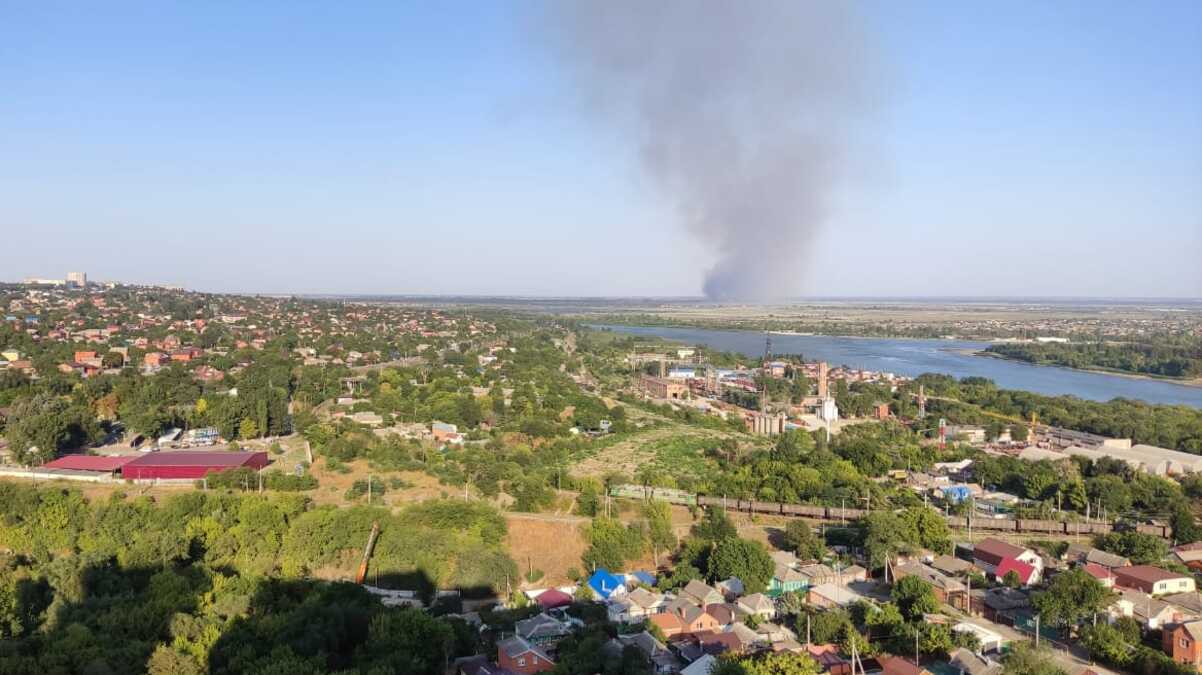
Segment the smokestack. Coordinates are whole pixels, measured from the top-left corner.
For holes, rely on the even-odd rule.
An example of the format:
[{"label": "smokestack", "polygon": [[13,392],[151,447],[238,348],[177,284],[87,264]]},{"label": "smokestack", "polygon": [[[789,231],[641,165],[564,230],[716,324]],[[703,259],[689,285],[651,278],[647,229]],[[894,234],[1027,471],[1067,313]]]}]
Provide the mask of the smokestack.
[{"label": "smokestack", "polygon": [[710,249],[715,259],[705,278],[703,291],[712,299],[762,300],[794,296],[802,291],[803,273],[812,237],[828,217],[831,194],[842,181],[849,128],[861,108],[866,50],[860,22],[851,3],[802,0],[662,0],[651,3],[634,0],[574,0],[548,3],[551,32],[560,56],[578,83],[589,109],[614,124],[689,232]]}]

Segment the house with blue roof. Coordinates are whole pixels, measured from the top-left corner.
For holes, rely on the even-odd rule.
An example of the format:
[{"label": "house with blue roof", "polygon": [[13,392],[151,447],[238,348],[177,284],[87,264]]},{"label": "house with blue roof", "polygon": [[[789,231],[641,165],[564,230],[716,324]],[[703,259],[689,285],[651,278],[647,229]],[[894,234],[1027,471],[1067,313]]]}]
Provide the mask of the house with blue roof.
[{"label": "house with blue roof", "polygon": [[608,599],[616,595],[620,595],[626,593],[625,579],[624,575],[616,575],[611,573],[607,570],[602,568],[595,571],[588,581],[588,585],[599,598],[604,599]]},{"label": "house with blue roof", "polygon": [[643,570],[638,570],[626,575],[627,579],[633,583],[640,584],[651,587],[654,587],[656,583],[656,576],[651,572]]}]

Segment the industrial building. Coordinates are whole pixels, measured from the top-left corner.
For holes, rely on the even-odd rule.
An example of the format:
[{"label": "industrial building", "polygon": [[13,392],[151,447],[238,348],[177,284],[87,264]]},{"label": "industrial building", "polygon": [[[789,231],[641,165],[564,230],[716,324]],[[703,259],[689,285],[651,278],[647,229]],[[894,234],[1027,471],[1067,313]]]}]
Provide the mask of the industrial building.
[{"label": "industrial building", "polygon": [[124,464],[121,468],[122,477],[127,480],[176,479],[201,479],[211,472],[217,472],[244,467],[255,469],[261,469],[269,463],[268,454],[264,452],[196,451],[151,452]]},{"label": "industrial building", "polygon": [[1202,456],[1143,444],[1138,444],[1125,447],[1116,444],[1093,447],[1071,446],[1062,450],[1065,454],[1087,457],[1095,461],[1104,457],[1109,457],[1123,461],[1136,470],[1159,476],[1191,474],[1202,471]]}]

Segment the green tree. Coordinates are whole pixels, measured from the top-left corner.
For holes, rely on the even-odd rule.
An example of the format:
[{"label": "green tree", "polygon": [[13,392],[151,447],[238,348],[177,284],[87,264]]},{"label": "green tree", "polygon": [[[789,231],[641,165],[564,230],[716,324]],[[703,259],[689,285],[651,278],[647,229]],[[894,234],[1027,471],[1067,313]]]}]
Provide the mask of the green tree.
[{"label": "green tree", "polygon": [[626,527],[617,519],[597,516],[586,530],[587,539],[589,545],[582,557],[586,569],[590,572],[597,569],[620,570],[625,566],[626,561],[639,557],[645,549],[645,541],[642,530],[636,527]]},{"label": "green tree", "polygon": [[735,577],[741,580],[747,593],[758,593],[764,591],[774,572],[774,564],[770,555],[759,542],[736,538],[729,538],[718,542],[710,558],[709,577],[713,580],[718,580]]},{"label": "green tree", "polygon": [[798,557],[804,560],[816,560],[821,558],[825,552],[825,547],[811,529],[807,522],[800,519],[789,521],[784,532],[784,544],[786,549],[795,552]]},{"label": "green tree", "polygon": [[258,427],[255,421],[249,417],[247,418],[243,418],[239,426],[239,438],[246,440],[252,439],[258,437],[259,431]]},{"label": "green tree", "polygon": [[894,584],[891,592],[891,596],[903,617],[912,622],[921,620],[924,614],[930,614],[938,611],[939,604],[931,585],[921,578],[916,576],[905,576]]},{"label": "green tree", "polygon": [[724,655],[709,675],[816,675],[822,670],[815,660],[807,654],[798,654],[787,652],[767,653],[751,656]]},{"label": "green tree", "polygon": [[1065,675],[1065,671],[1056,664],[1050,651],[1047,647],[1037,649],[1029,642],[1012,643],[1011,649],[1002,657],[1002,661],[1006,675]]},{"label": "green tree", "polygon": [[1046,590],[1034,595],[1032,603],[1047,624],[1073,629],[1078,623],[1098,613],[1104,612],[1114,599],[1114,593],[1107,589],[1096,579],[1082,569],[1077,568],[1057,574],[1053,577]]},{"label": "green tree", "polygon": [[656,566],[659,566],[659,557],[661,552],[670,552],[676,548],[677,540],[672,526],[670,506],[665,502],[653,500],[643,502],[642,506],[643,516],[646,522],[648,542],[652,548]]},{"label": "green tree", "polygon": [[737,529],[724,510],[719,507],[708,507],[705,512],[703,519],[692,526],[692,536],[714,542],[732,538],[737,538],[738,534]]}]

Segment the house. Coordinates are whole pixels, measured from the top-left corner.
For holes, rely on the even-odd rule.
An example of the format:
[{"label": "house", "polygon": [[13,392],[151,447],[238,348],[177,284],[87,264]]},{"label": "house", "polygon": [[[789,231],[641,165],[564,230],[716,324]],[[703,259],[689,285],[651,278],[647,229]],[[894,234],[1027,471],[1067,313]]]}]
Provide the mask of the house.
[{"label": "house", "polygon": [[524,639],[531,645],[537,647],[543,647],[554,644],[572,633],[571,628],[568,624],[543,613],[515,623],[515,633]]},{"label": "house", "polygon": [[529,644],[525,639],[515,635],[498,643],[498,653],[497,662],[499,666],[521,675],[531,675],[535,673],[546,672],[554,669],[555,663],[545,652]]},{"label": "house", "polygon": [[1113,569],[1115,585],[1125,588],[1139,590],[1152,596],[1174,593],[1183,593],[1196,591],[1194,579],[1190,576],[1168,571],[1161,568],[1149,565],[1137,565]]},{"label": "house", "polygon": [[[1022,548],[994,538],[987,538],[976,544],[973,550],[973,561],[975,565],[986,573],[1001,578],[1005,573],[998,574],[998,567],[1006,560],[1015,560],[1033,568],[1033,573],[1026,575],[1031,580],[1026,583],[1038,583],[1044,566],[1042,558],[1032,549]],[[1006,571],[1013,569],[1018,572],[1024,568],[1011,565]],[[1020,572],[1020,577],[1024,575]]]},{"label": "house", "polygon": [[573,601],[572,596],[558,589],[553,588],[545,591],[536,596],[535,600],[542,609],[546,610],[571,605]]},{"label": "house", "polygon": [[1198,616],[1136,590],[1118,588],[1119,597],[1110,607],[1108,611],[1112,617],[1127,617],[1135,619],[1146,630],[1151,631],[1160,630],[1163,626],[1199,618]]},{"label": "house", "polygon": [[660,613],[668,602],[662,593],[653,592],[640,587],[611,599],[608,603],[607,610],[610,621],[618,623],[631,623],[643,620],[649,616]]},{"label": "house", "polygon": [[980,645],[979,652],[985,653],[990,652],[1001,652],[1009,641],[999,633],[976,624],[965,621],[961,621],[953,626],[952,630],[956,632],[963,633],[972,634],[976,636]]},{"label": "house", "polygon": [[596,570],[587,583],[594,593],[601,599],[606,600],[614,596],[626,594],[626,589],[624,577],[620,575],[613,574],[602,568]]},{"label": "house", "polygon": [[949,663],[954,670],[958,670],[961,675],[1001,675],[1003,668],[1002,664],[985,657],[962,647],[956,649],[949,654]]},{"label": "house", "polygon": [[741,580],[736,577],[731,578],[714,583],[716,588],[727,600],[733,600],[745,594],[745,589]]},{"label": "house", "polygon": [[997,621],[1000,616],[1011,616],[1016,612],[1028,608],[1030,604],[1030,600],[1027,594],[1019,590],[1003,587],[986,589],[972,589],[971,594],[971,606],[973,614],[979,614],[992,621]]},{"label": "house", "polygon": [[881,665],[883,675],[932,675],[932,673],[908,659],[898,656],[879,657],[877,662]]},{"label": "house", "polygon": [[1173,557],[1178,561],[1195,571],[1202,571],[1202,542],[1197,542],[1176,547],[1172,549]]},{"label": "house", "polygon": [[912,561],[905,564],[892,567],[894,579],[899,580],[908,576],[917,576],[930,584],[937,599],[942,603],[948,603],[960,608],[964,608],[967,589],[964,583],[918,561]]},{"label": "house", "polygon": [[1091,562],[1080,566],[1084,571],[1099,581],[1104,586],[1109,589],[1114,587],[1115,583],[1115,578],[1111,569],[1096,563]]},{"label": "house", "polygon": [[1202,594],[1196,591],[1190,592],[1163,596],[1159,599],[1169,604],[1190,615],[1202,617]]},{"label": "house", "polygon": [[832,675],[849,675],[852,671],[851,663],[840,656],[840,650],[838,645],[832,643],[819,645],[809,644],[805,645],[802,651],[815,660],[823,671]]},{"label": "house", "polygon": [[723,625],[720,620],[704,609],[686,602],[674,609],[650,616],[647,620],[658,627],[666,637],[670,637],[684,635],[706,631],[718,631],[722,629]]},{"label": "house", "polygon": [[1069,545],[1064,557],[1069,561],[1080,564],[1091,563],[1110,569],[1128,566],[1132,563],[1127,558],[1098,549],[1087,545],[1074,543]]},{"label": "house", "polygon": [[1162,647],[1165,653],[1169,655],[1174,662],[1192,666],[1196,668],[1202,665],[1202,621],[1192,621],[1165,628],[1162,633]]},{"label": "house", "polygon": [[960,559],[950,555],[940,555],[933,559],[930,565],[934,569],[946,575],[955,577],[965,575],[976,570],[975,566],[971,563]]},{"label": "house", "polygon": [[842,586],[832,583],[826,583],[811,588],[807,591],[806,600],[809,604],[823,608],[846,607],[862,600],[867,600],[866,596],[847,586]]},{"label": "house", "polygon": [[628,648],[634,648],[641,652],[654,673],[666,675],[679,672],[681,664],[679,659],[662,643],[646,631],[634,634],[620,635],[612,639],[603,647],[603,651],[610,657],[620,657]]},{"label": "house", "polygon": [[461,657],[456,659],[452,664],[453,672],[457,675],[514,675],[512,671],[490,663],[486,655],[473,655],[475,656]]},{"label": "house", "polygon": [[716,657],[710,654],[705,654],[680,671],[680,675],[709,675],[717,666],[718,662]]},{"label": "house", "polygon": [[808,578],[801,575],[795,568],[776,562],[773,575],[769,583],[768,594],[774,597],[778,597],[784,593],[801,591],[806,588]]},{"label": "house", "polygon": [[999,580],[1004,579],[1012,572],[1016,575],[1020,583],[1024,586],[1029,586],[1038,583],[1039,579],[1039,574],[1035,567],[1023,561],[1013,558],[1006,558],[996,567],[995,574]]},{"label": "house", "polygon": [[685,599],[699,606],[705,606],[713,604],[719,604],[725,601],[724,596],[715,589],[707,584],[695,579],[689,581],[681,590],[679,594],[681,598]]},{"label": "house", "polygon": [[776,615],[776,608],[774,602],[767,596],[761,593],[756,593],[741,598],[736,601],[737,607],[748,615],[754,615],[763,619],[773,619]]}]

